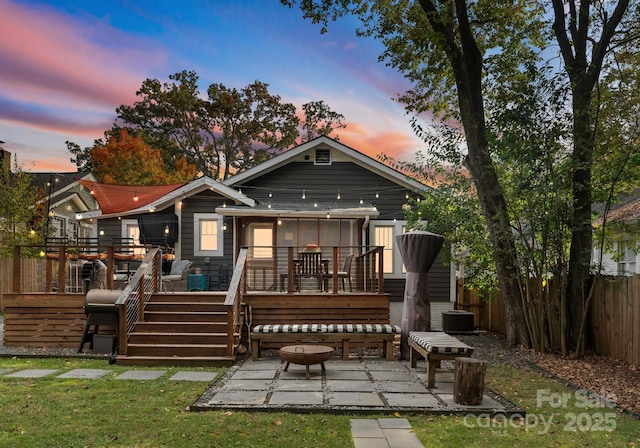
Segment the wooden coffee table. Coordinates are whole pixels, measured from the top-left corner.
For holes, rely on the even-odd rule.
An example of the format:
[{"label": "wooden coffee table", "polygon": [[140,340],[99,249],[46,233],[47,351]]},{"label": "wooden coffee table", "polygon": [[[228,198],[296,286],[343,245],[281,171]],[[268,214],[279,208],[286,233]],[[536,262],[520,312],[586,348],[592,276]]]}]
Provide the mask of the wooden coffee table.
[{"label": "wooden coffee table", "polygon": [[292,345],[280,348],[280,353],[282,358],[285,362],[284,370],[286,372],[290,363],[302,365],[306,365],[306,379],[310,379],[309,365],[320,364],[322,371],[325,371],[324,362],[330,358],[334,349],[331,347],[319,345]]}]

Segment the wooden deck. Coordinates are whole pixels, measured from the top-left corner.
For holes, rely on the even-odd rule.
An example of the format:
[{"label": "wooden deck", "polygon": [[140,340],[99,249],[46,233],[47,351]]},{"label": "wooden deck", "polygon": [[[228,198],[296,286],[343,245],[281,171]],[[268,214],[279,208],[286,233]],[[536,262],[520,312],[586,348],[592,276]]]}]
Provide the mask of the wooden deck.
[{"label": "wooden deck", "polygon": [[[362,293],[343,293],[335,295],[331,294],[272,293],[266,294],[248,293],[243,296],[248,315],[244,318],[249,327],[260,324],[290,323],[389,323],[389,297],[385,295]],[[85,322],[84,305],[84,294],[34,293],[14,294],[4,295],[4,314],[5,318],[4,343],[9,346],[42,347],[52,346],[69,347],[78,347],[81,340]],[[206,300],[209,295],[211,300],[220,302],[221,292],[183,292],[178,294],[162,293],[154,295],[153,302],[165,302],[172,298],[184,300],[191,304],[190,296],[199,301]],[[245,324],[241,340],[248,346],[248,328]],[[273,347],[281,345],[276,342],[269,345]]]}]

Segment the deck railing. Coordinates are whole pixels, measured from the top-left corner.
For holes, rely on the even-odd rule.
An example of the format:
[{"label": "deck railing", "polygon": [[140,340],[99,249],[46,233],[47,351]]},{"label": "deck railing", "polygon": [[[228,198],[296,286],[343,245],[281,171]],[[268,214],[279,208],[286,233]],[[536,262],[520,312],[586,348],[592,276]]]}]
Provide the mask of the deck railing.
[{"label": "deck railing", "polygon": [[[264,292],[268,291],[292,293],[304,291],[322,293],[360,292],[379,293],[384,292],[383,247],[379,246],[364,247],[360,246],[322,246],[308,245],[306,246],[251,246],[247,248],[246,282],[245,289],[250,292]],[[322,264],[315,272],[301,272],[303,267],[301,261],[305,253],[318,253]],[[350,267],[345,274],[345,260],[353,254]]]},{"label": "deck railing", "polygon": [[116,305],[119,309],[119,333],[118,338],[120,354],[126,355],[128,351],[128,340],[130,336],[135,328],[136,323],[143,320],[145,306],[153,294],[158,291],[160,281],[161,251],[157,248],[152,248],[145,256],[135,273],[131,278],[116,302]]},{"label": "deck railing", "polygon": [[245,283],[245,272],[247,261],[247,256],[248,250],[243,247],[239,252],[224,304],[227,309],[227,344],[228,356],[233,356],[234,354],[236,337],[240,337],[243,322],[241,308],[243,300],[243,296]]},{"label": "deck railing", "polygon": [[[129,281],[147,253],[155,247],[151,246],[115,245],[55,244],[24,246],[14,246],[13,257],[11,291],[16,293],[27,292],[55,292],[59,294],[78,293],[85,293],[89,286],[114,290],[115,285],[122,287]],[[163,258],[174,257],[171,255],[163,254]],[[90,268],[88,276],[85,269]],[[87,282],[99,284],[88,285]]]}]

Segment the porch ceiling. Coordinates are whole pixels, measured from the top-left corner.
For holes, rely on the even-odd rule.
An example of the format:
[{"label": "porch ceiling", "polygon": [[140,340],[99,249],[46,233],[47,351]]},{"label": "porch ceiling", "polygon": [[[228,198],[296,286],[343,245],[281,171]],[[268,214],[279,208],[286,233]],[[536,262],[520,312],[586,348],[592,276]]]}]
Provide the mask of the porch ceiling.
[{"label": "porch ceiling", "polygon": [[258,204],[254,207],[238,206],[227,206],[217,207],[215,212],[224,216],[261,216],[284,217],[327,217],[328,214],[331,218],[352,218],[375,217],[379,217],[379,212],[375,206],[371,204],[357,204],[335,203],[306,201],[297,203],[264,203]]}]

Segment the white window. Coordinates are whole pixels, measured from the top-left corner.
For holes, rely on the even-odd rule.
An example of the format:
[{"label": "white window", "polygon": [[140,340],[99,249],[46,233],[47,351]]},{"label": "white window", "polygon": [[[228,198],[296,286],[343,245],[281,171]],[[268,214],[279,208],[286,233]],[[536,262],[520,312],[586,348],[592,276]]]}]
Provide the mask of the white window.
[{"label": "white window", "polygon": [[624,275],[631,275],[636,273],[636,261],[638,254],[638,250],[634,241],[622,241],[619,245],[619,255],[618,270],[619,274]]},{"label": "white window", "polygon": [[223,256],[223,217],[217,214],[195,213],[194,216],[194,256]]},{"label": "white window", "polygon": [[403,233],[407,223],[403,221],[394,221],[372,221],[370,224],[370,241],[372,246],[383,246],[383,271],[386,277],[401,277],[405,271],[401,256],[396,246],[395,236]]}]

